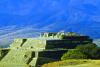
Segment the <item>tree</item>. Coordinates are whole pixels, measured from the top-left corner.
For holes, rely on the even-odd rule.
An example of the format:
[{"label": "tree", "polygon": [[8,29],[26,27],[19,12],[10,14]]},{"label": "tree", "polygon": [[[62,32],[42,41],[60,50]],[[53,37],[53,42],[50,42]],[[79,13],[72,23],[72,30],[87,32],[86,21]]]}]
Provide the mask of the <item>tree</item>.
[{"label": "tree", "polygon": [[100,48],[98,47],[96,48],[94,48],[91,53],[91,59],[100,59]]},{"label": "tree", "polygon": [[70,50],[61,57],[61,60],[72,59],[86,59],[88,57],[86,55],[79,50],[75,49],[74,50]]},{"label": "tree", "polygon": [[100,60],[100,48],[96,46],[98,45],[95,44],[93,43],[89,43],[85,45],[80,45],[75,48],[79,50],[80,50],[80,51],[86,55],[87,55],[87,58],[90,59],[98,59],[99,58]]},{"label": "tree", "polygon": [[100,59],[100,46],[99,48],[96,44],[92,43],[87,43],[89,44],[82,45],[78,45],[75,49],[71,50],[70,49],[67,53],[63,54],[63,57],[62,55],[61,60],[72,59]]}]

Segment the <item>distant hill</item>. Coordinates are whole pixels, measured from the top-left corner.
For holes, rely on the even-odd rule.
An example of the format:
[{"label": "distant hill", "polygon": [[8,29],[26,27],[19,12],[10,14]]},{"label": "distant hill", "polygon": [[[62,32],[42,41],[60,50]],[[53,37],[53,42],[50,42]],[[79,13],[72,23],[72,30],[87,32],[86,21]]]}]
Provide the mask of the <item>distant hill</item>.
[{"label": "distant hill", "polygon": [[95,42],[93,43],[97,44],[100,48],[100,39],[97,39],[93,41]]}]

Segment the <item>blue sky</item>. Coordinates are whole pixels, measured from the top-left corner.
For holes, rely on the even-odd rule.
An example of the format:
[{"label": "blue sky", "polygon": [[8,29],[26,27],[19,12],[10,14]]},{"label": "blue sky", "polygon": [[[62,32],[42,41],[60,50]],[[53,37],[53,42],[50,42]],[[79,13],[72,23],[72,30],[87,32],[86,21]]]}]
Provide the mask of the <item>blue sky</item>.
[{"label": "blue sky", "polygon": [[[29,24],[40,23],[48,19],[49,16],[53,16],[50,14],[54,14],[58,11],[59,7],[58,10],[55,6],[56,5],[52,6],[51,3],[52,5],[52,1],[48,0],[49,1],[45,0],[7,0],[9,1],[5,0],[2,0],[1,2],[0,13],[1,17],[0,15],[1,20],[0,20],[2,23],[2,25],[11,25],[9,24],[14,25],[12,24],[16,25],[20,24],[19,25],[25,24],[25,25]],[[53,10],[52,8],[53,6],[54,8]],[[60,6],[56,6],[58,7]],[[56,8],[56,11],[55,9]]]},{"label": "blue sky", "polygon": [[[100,0],[0,0],[0,26],[11,25],[31,25],[38,24],[42,25],[41,24],[45,26],[46,23],[47,25],[55,22],[59,22],[74,23],[84,21],[92,21],[96,20],[94,21],[100,22],[100,20],[97,18],[100,18]],[[75,16],[76,18],[70,16],[74,16],[75,14],[79,16]],[[90,20],[92,19],[91,17],[95,18],[94,19],[94,20]],[[78,20],[83,19],[80,21]],[[83,13],[82,15],[80,14]],[[71,21],[73,22],[68,22]]]},{"label": "blue sky", "polygon": [[90,36],[90,37],[95,39],[99,38],[100,39],[100,5],[100,0],[0,0],[0,45],[9,45],[7,44],[11,43],[14,38],[31,38],[38,35],[38,33],[45,32],[49,32],[47,31],[54,32],[58,32],[64,30],[62,31],[69,32],[75,32],[81,34]]},{"label": "blue sky", "polygon": [[[15,27],[13,26],[17,26],[20,30],[20,27],[26,28],[27,27],[33,26],[33,28],[40,29],[48,29],[48,31],[55,31],[57,32],[61,30],[67,31],[71,31],[80,33],[92,36],[92,35],[97,34],[98,36],[95,37],[97,37],[99,36],[100,33],[97,31],[100,31],[100,0],[0,0],[0,28],[4,29],[4,28],[8,26],[12,28],[8,28],[11,29]],[[95,32],[97,33],[94,33]]]}]

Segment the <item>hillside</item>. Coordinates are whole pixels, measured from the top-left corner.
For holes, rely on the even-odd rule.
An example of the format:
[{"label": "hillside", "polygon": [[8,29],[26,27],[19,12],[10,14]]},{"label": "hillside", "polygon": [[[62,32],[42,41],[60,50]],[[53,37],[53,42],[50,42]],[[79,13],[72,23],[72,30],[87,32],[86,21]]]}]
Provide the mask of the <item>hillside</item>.
[{"label": "hillside", "polygon": [[54,62],[46,64],[45,64],[41,67],[100,67],[100,60],[65,60],[67,61],[62,61]]}]

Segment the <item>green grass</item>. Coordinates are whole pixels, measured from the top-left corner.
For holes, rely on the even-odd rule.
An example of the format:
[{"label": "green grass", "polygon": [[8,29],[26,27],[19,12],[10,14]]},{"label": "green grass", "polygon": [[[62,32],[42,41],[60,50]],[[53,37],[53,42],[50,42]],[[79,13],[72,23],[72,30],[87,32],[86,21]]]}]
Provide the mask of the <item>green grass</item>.
[{"label": "green grass", "polygon": [[59,61],[46,64],[45,64],[41,67],[100,67],[100,60],[66,60],[64,61]]}]

